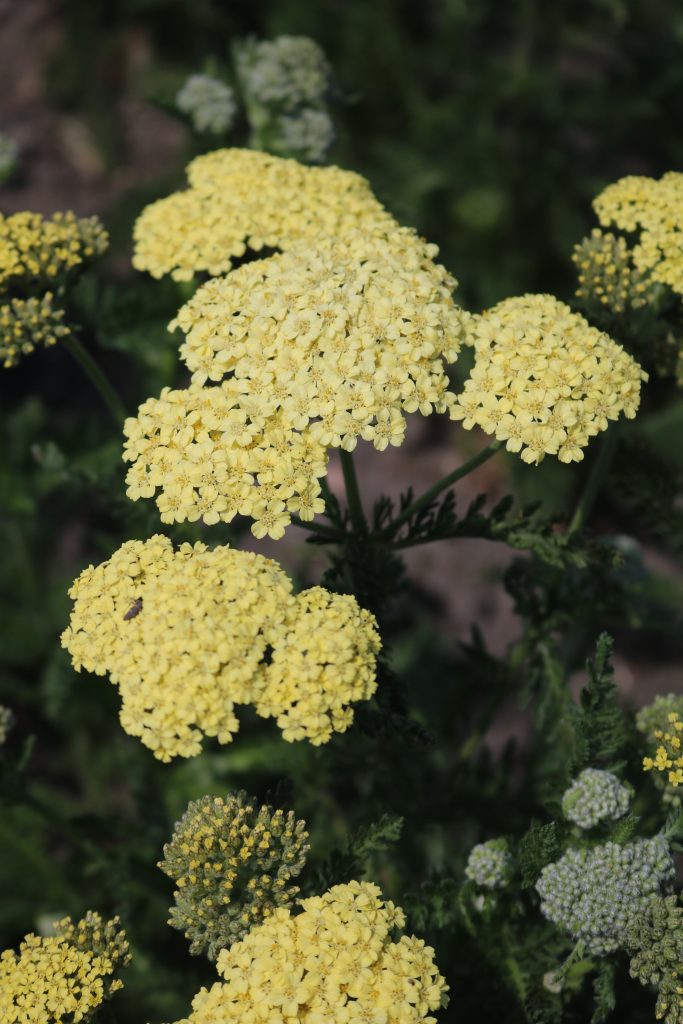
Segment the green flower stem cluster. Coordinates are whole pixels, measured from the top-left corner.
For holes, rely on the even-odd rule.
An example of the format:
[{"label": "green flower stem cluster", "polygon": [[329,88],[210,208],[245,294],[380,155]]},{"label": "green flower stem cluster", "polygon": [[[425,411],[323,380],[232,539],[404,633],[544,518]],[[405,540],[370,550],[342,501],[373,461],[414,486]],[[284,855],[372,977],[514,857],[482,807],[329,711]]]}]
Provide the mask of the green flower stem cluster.
[{"label": "green flower stem cluster", "polygon": [[14,716],[10,708],[0,705],[0,747],[6,742],[12,727],[14,720]]},{"label": "green flower stem cluster", "polygon": [[617,777],[609,772],[588,768],[580,774],[563,796],[562,809],[565,817],[582,829],[590,829],[603,822],[617,820],[628,811],[631,801],[630,791],[622,785]]},{"label": "green flower stem cluster", "polygon": [[246,934],[254,926],[262,924],[277,908],[291,906],[300,889],[292,883],[304,867],[308,844],[305,823],[297,819],[292,811],[287,812],[264,805],[260,807],[241,792],[226,798],[206,796],[190,803],[176,826],[172,839],[164,848],[164,856],[158,867],[176,883],[175,904],[171,909],[169,924],[182,931],[191,942],[190,951],[194,954],[204,953],[212,960]]}]

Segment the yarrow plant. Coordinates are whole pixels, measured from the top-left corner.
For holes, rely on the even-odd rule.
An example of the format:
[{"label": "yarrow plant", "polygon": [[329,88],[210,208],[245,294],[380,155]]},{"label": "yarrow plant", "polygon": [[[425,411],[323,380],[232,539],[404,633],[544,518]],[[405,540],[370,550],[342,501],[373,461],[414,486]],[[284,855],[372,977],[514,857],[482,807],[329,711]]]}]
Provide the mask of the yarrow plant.
[{"label": "yarrow plant", "polygon": [[[136,280],[100,282],[89,268],[108,240],[96,219],[23,213],[0,218],[0,351],[7,364],[57,339],[75,354],[117,419],[116,439],[92,431],[92,452],[71,458],[79,436],[91,436],[88,417],[47,443],[34,406],[16,413],[17,436],[0,448],[0,479],[27,478],[15,497],[19,513],[35,507],[39,536],[77,493],[56,545],[57,612],[43,630],[21,604],[7,632],[26,624],[49,652],[41,672],[12,645],[0,676],[21,725],[11,737],[0,706],[2,844],[37,879],[36,930],[51,905],[76,907],[95,886],[128,921],[140,954],[120,1006],[126,1020],[139,999],[150,1021],[188,1014],[180,1023],[433,1024],[471,1015],[518,1024],[603,1023],[624,989],[636,1020],[647,998],[625,973],[649,987],[658,1018],[681,1024],[680,915],[674,858],[683,839],[680,699],[673,694],[636,713],[621,702],[611,668],[612,641],[599,629],[653,630],[674,616],[628,528],[646,531],[619,476],[642,445],[648,483],[648,439],[664,429],[657,419],[676,353],[679,174],[619,182],[595,199],[601,225],[574,250],[579,285],[572,305],[551,294],[518,294],[477,313],[464,309],[437,247],[397,220],[358,173],[323,164],[332,138],[330,64],[313,41],[289,36],[235,47],[233,68],[189,77],[175,99],[197,134],[187,141],[193,153],[250,131],[250,145],[203,152],[187,166],[187,187],[145,207],[134,226]],[[93,1016],[119,984],[117,972],[130,958],[118,921],[89,914],[0,957],[0,1018],[14,1024],[76,1024]],[[437,641],[439,609],[406,575],[403,550],[467,537],[505,544],[503,584],[521,626],[495,654],[478,622],[468,644]],[[450,463],[424,492],[364,497],[353,458],[361,440],[381,453],[404,444],[411,414],[433,419],[402,459],[421,458],[434,433],[452,431],[473,454]],[[450,488],[506,448],[522,487],[574,505],[573,511],[482,495],[463,506]],[[9,588],[40,600],[33,561],[18,533],[6,536]],[[674,481],[635,494],[683,547]],[[60,768],[58,800],[41,780],[45,744],[61,721],[75,737]],[[123,402],[78,337],[104,346],[112,367],[132,353],[137,371]],[[517,697],[525,710],[523,733],[498,751],[499,713]],[[112,691],[75,676],[71,669],[109,678],[120,698],[120,729],[106,734]],[[171,900],[168,922],[209,965],[190,961],[178,935],[148,943]],[[31,735],[19,702],[35,675],[38,729]],[[591,512],[602,497],[599,521],[613,517],[620,535],[595,536]],[[458,204],[496,212],[497,198],[480,189]],[[51,857],[43,864],[23,837],[41,828]],[[492,467],[475,485],[496,491],[503,471]],[[298,529],[309,537],[306,557],[290,542]],[[57,615],[65,657],[54,657]],[[243,549],[248,527],[259,544],[257,552]]]}]

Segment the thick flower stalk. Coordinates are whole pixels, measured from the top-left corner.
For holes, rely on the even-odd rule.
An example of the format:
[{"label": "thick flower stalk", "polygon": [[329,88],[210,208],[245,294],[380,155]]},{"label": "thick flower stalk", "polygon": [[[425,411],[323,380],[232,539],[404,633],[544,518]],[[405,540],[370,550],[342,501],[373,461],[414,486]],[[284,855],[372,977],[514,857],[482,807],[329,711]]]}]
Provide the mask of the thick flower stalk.
[{"label": "thick flower stalk", "polygon": [[253,150],[234,148],[217,150],[194,159],[187,168],[190,187],[158,201],[145,208],[135,224],[134,266],[159,278],[169,273],[177,280],[191,280],[198,271],[214,276],[227,272],[248,251],[260,253],[264,248],[286,250],[299,241],[307,243],[321,236],[341,238],[355,229],[371,232],[396,224],[373,194],[367,181],[357,174],[334,167],[307,167],[300,163]]},{"label": "thick flower stalk", "polygon": [[16,171],[19,165],[20,155],[20,149],[16,141],[6,134],[0,131],[0,185],[4,184],[12,178]]},{"label": "thick flower stalk", "polygon": [[14,715],[10,708],[0,704],[0,747],[4,745],[6,742],[14,723]]},{"label": "thick flower stalk", "polygon": [[[350,703],[371,697],[376,687],[375,665],[380,642],[374,617],[345,595],[327,594],[322,602],[316,588],[293,597],[291,581],[275,562],[257,554],[221,547],[209,551],[202,543],[181,545],[177,552],[168,538],[158,535],[145,542],[127,541],[106,563],[84,570],[69,592],[75,603],[70,622],[61,639],[76,668],[109,675],[122,696],[121,723],[126,732],[139,737],[160,760],[198,755],[204,736],[216,737],[220,743],[229,743],[238,729],[235,705],[253,703],[260,715],[282,719],[286,739],[307,738],[314,743],[326,742],[334,731],[344,731],[353,719]],[[320,643],[296,643],[301,621],[312,623],[311,607],[324,608],[315,622],[320,631]],[[328,651],[323,642],[331,627],[338,631],[338,647]]]},{"label": "thick flower stalk", "polygon": [[176,883],[175,904],[171,909],[169,924],[184,932],[193,954],[205,953],[212,960],[242,937],[254,926],[262,924],[279,907],[291,907],[299,891],[293,880],[301,873],[309,847],[304,822],[296,819],[294,813],[261,806],[242,792],[225,798],[206,796],[190,803],[175,828],[171,841],[164,846],[164,856],[158,867]]},{"label": "thick flower stalk", "polygon": [[466,430],[478,426],[505,444],[508,451],[520,453],[522,461],[537,464],[549,453],[563,462],[580,461],[589,440],[622,415],[633,419],[639,406],[641,382],[648,376],[623,348],[552,295],[528,295],[507,299],[470,321],[469,340],[475,350],[475,365],[450,415],[462,421]]},{"label": "thick flower stalk", "polygon": [[629,309],[637,309],[651,301],[655,285],[647,271],[642,271],[634,266],[632,253],[623,237],[595,228],[588,237],[575,246],[572,258],[578,270],[578,286],[575,296],[584,303],[595,302],[620,315]]},{"label": "thick flower stalk", "polygon": [[633,248],[633,263],[639,272],[649,275],[652,280],[669,286],[675,293],[683,294],[683,172],[668,172],[658,179],[641,176],[627,176],[608,186],[594,199],[593,206],[603,227],[615,227],[630,234],[635,233],[638,238]]},{"label": "thick flower stalk", "polygon": [[482,888],[491,889],[501,889],[509,883],[512,867],[512,859],[507,841],[503,838],[496,838],[474,846],[469,854],[465,870],[466,877]]},{"label": "thick flower stalk", "polygon": [[[141,406],[138,417],[126,421],[124,458],[133,463],[127,477],[129,498],[154,496],[164,521],[204,518],[205,522],[230,521],[238,513],[255,519],[254,534],[280,538],[293,513],[306,521],[324,509],[318,479],[325,475],[330,446],[352,451],[361,436],[380,450],[402,443],[408,413],[447,412],[454,404],[445,367],[456,360],[467,318],[450,297],[456,282],[434,260],[437,251],[407,230],[396,227],[382,235],[349,232],[342,241],[321,237],[313,244],[299,244],[284,253],[246,265],[201,287],[172,323],[187,335],[180,354],[193,373],[193,388],[165,393]],[[207,382],[219,383],[220,387],[202,388]]]},{"label": "thick flower stalk", "polygon": [[371,883],[354,881],[334,887],[324,894],[301,901],[301,912],[295,916],[287,909],[277,910],[264,924],[251,930],[245,938],[220,954],[217,967],[224,980],[198,992],[190,1015],[182,1024],[207,1024],[266,1020],[271,1024],[290,1024],[294,1022],[341,1021],[353,1024],[376,1022],[383,1024],[434,1024],[432,1013],[447,1004],[448,987],[434,962],[434,950],[416,937],[404,935],[392,942],[392,933],[406,924],[402,910],[382,898],[379,888]]},{"label": "thick flower stalk", "polygon": [[667,781],[671,786],[676,787],[683,785],[683,717],[677,711],[670,711],[667,716],[667,723],[665,728],[655,729],[653,734],[657,747],[653,757],[644,757],[643,762],[644,771],[656,771],[664,773]]},{"label": "thick flower stalk", "polygon": [[617,820],[626,814],[631,804],[632,795],[629,789],[622,785],[617,777],[609,772],[597,769],[587,768],[574,780],[563,796],[562,801],[562,809],[566,818],[582,829],[590,829],[601,823]]},{"label": "thick flower stalk", "polygon": [[89,912],[83,920],[73,923],[69,917],[58,923],[55,936],[42,937],[32,934],[26,935],[17,952],[7,950],[0,954],[0,1020],[6,1024],[76,1024],[89,1018],[122,984],[116,973],[130,962],[127,942],[117,917],[104,923],[98,914]]},{"label": "thick flower stalk", "polygon": [[652,902],[647,911],[638,919],[628,934],[626,948],[631,955],[630,974],[644,985],[651,985],[657,990],[656,1019],[668,1024],[683,1024],[683,909],[677,896],[672,896]]},{"label": "thick flower stalk", "polygon": [[668,843],[662,835],[651,839],[641,839],[622,845],[610,842],[589,848],[569,848],[559,861],[546,865],[535,887],[542,899],[541,912],[551,921],[575,940],[584,943],[587,952],[594,955],[604,955],[623,947],[627,934],[654,899],[659,897],[663,886],[674,877],[674,866]]},{"label": "thick flower stalk", "polygon": [[195,74],[188,77],[176,97],[176,107],[189,118],[195,130],[201,133],[221,134],[227,132],[233,123],[237,112],[237,105],[233,91],[225,82],[204,74]]}]

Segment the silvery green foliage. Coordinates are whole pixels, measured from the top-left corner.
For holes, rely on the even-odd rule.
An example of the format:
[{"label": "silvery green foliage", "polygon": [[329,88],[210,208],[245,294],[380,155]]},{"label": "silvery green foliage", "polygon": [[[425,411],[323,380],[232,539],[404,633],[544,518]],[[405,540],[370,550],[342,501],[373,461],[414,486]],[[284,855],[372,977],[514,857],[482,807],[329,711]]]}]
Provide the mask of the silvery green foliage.
[{"label": "silvery green foliage", "polygon": [[17,143],[11,138],[4,133],[0,133],[0,184],[2,184],[10,178],[17,168],[19,160],[19,148]]},{"label": "silvery green foliage", "polygon": [[511,858],[507,842],[502,838],[497,838],[474,846],[469,855],[465,871],[466,877],[481,887],[492,889],[501,888],[508,883],[511,870]]},{"label": "silvery green foliage", "polygon": [[236,57],[237,72],[248,103],[256,103],[266,106],[277,106],[284,111],[293,111],[297,108],[321,104],[328,88],[331,70],[324,53],[313,40],[306,37],[282,35],[271,41],[260,41],[250,40],[241,46]]},{"label": "silvery green foliage", "polygon": [[576,778],[564,795],[562,801],[562,809],[566,818],[583,829],[590,829],[601,822],[620,819],[628,810],[631,802],[631,795],[628,789],[622,785],[617,777],[609,772],[597,769],[587,768]]},{"label": "silvery green foliage", "polygon": [[219,80],[203,74],[196,74],[189,77],[176,96],[176,104],[179,110],[190,118],[195,131],[219,134],[227,131],[233,123],[237,108],[233,91],[228,85]]},{"label": "silvery green foliage", "polygon": [[286,115],[278,119],[276,129],[277,133],[273,141],[273,149],[283,155],[290,156],[307,163],[323,163],[335,138],[333,122],[328,113],[323,110],[308,108],[296,114]]},{"label": "silvery green foliage", "polygon": [[542,898],[541,911],[551,921],[577,941],[584,941],[588,953],[600,955],[615,951],[623,945],[627,934],[639,917],[660,894],[662,885],[673,877],[674,867],[668,844],[663,835],[650,839],[639,839],[623,846],[610,842],[588,849],[570,848],[557,862],[546,865],[535,887]]}]

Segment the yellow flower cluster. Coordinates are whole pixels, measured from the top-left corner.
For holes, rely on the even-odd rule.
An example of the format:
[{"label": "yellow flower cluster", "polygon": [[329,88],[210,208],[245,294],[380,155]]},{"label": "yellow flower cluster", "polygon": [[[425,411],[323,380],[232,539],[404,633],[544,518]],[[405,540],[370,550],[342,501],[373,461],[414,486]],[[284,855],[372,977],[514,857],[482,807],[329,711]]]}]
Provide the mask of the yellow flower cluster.
[{"label": "yellow flower cluster", "polygon": [[22,212],[5,217],[0,214],[0,288],[6,288],[19,280],[23,283],[31,279],[56,279],[85,261],[105,251],[108,244],[108,235],[96,217],[78,218],[71,211],[44,218],[40,213]]},{"label": "yellow flower cluster", "polygon": [[[70,623],[61,638],[76,668],[109,675],[122,697],[121,724],[126,732],[140,738],[162,761],[199,754],[203,735],[216,736],[221,744],[229,742],[239,727],[233,706],[252,702],[260,716],[282,718],[286,739],[307,738],[314,744],[326,742],[334,731],[344,731],[353,719],[348,704],[371,697],[376,687],[375,660],[380,647],[374,616],[358,607],[354,598],[329,593],[324,603],[316,590],[293,597],[291,582],[278,564],[257,554],[221,547],[209,551],[204,544],[184,544],[175,552],[169,538],[158,535],[145,542],[127,541],[108,561],[84,571],[69,592],[75,603]],[[320,643],[299,639],[298,627],[301,620],[320,625]],[[328,650],[329,625],[336,639],[334,650]]]},{"label": "yellow flower cluster", "polygon": [[0,1020],[6,1024],[76,1024],[87,1017],[106,999],[123,986],[122,982],[113,976],[116,970],[129,962],[128,944],[116,918],[104,923],[98,914],[89,913],[86,918],[74,925],[68,917],[58,924],[56,936],[44,937],[29,933],[21,943],[18,954],[9,949],[0,954]]},{"label": "yellow flower cluster", "polygon": [[393,222],[361,176],[335,167],[308,167],[290,159],[285,159],[254,150],[232,148],[212,151],[195,159],[188,166],[189,189],[173,194],[148,206],[137,220],[134,231],[135,247],[133,266],[158,278],[170,273],[176,280],[191,280],[197,271],[214,276],[228,272],[234,263],[249,250],[260,253],[264,248],[286,250],[298,241],[314,241],[320,236],[341,237],[353,229],[380,230]]},{"label": "yellow flower cluster", "polygon": [[659,743],[654,758],[648,756],[643,759],[643,771],[653,770],[667,773],[668,782],[674,787],[683,786],[683,719],[677,712],[673,711],[668,714],[669,729],[655,729],[653,736]]},{"label": "yellow flower cluster", "polygon": [[[161,492],[156,500],[164,522],[203,518],[206,523],[232,519],[237,512],[255,520],[254,535],[281,537],[294,512],[307,521],[324,508],[318,481],[326,472],[328,447],[352,450],[361,436],[380,450],[403,442],[406,412],[445,412],[454,404],[445,367],[457,358],[466,319],[450,297],[455,282],[433,259],[437,250],[398,225],[382,236],[350,232],[341,241],[324,237],[272,257],[246,264],[224,278],[211,280],[181,309],[171,327],[180,327],[187,336],[180,353],[193,373],[193,388],[165,393],[143,404],[137,418],[126,421],[125,458],[133,463],[128,475],[128,495],[134,500]],[[203,387],[208,381],[221,383],[219,387]]]},{"label": "yellow flower cluster", "polygon": [[71,332],[63,323],[64,311],[53,306],[53,293],[47,292],[39,298],[34,297],[26,299],[14,298],[0,305],[0,358],[4,367],[8,368],[16,364],[21,356],[30,353],[39,345],[50,346]]},{"label": "yellow flower cluster", "polygon": [[633,419],[640,401],[640,384],[648,376],[624,349],[552,295],[526,295],[505,300],[471,321],[470,340],[475,348],[475,365],[450,415],[461,420],[467,430],[476,425],[506,444],[508,451],[519,452],[526,463],[538,463],[549,453],[563,462],[579,461],[589,440],[622,414]]},{"label": "yellow flower cluster", "polygon": [[596,301],[616,313],[622,313],[629,308],[637,308],[647,304],[652,297],[653,285],[648,272],[641,271],[633,266],[632,254],[623,237],[595,228],[588,237],[575,246],[572,258],[577,267],[579,286],[576,291],[577,299]]},{"label": "yellow flower cluster", "polygon": [[301,902],[302,912],[295,917],[286,909],[278,909],[264,924],[251,930],[245,938],[220,954],[217,968],[225,980],[199,992],[193,1002],[193,1013],[181,1024],[205,1024],[267,1021],[271,1024],[291,1024],[295,1022],[347,1024],[435,1024],[431,1013],[448,1004],[447,985],[434,962],[434,950],[415,936],[403,936],[392,942],[392,932],[405,926],[403,910],[384,900],[378,887],[370,883],[353,881]]},{"label": "yellow flower cluster", "polygon": [[594,201],[593,205],[601,224],[606,227],[615,226],[626,232],[640,232],[637,243],[633,250],[633,260],[636,268],[642,272],[649,272],[653,280],[667,285],[679,294],[683,294],[683,172],[668,172],[658,179],[641,176],[627,176],[608,186]]},{"label": "yellow flower cluster", "polygon": [[242,792],[225,798],[206,796],[191,802],[176,826],[171,841],[164,846],[164,859],[157,865],[176,882],[175,905],[171,908],[169,924],[183,931],[191,942],[190,951],[195,954],[204,952],[214,961],[219,952],[244,936],[252,926],[262,923],[278,907],[291,905],[300,889],[291,882],[301,873],[309,846],[304,821],[297,821],[293,811],[286,812],[264,805],[259,807]]}]

